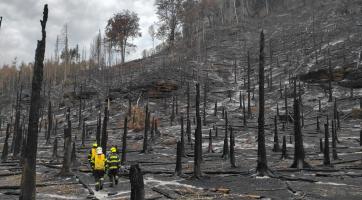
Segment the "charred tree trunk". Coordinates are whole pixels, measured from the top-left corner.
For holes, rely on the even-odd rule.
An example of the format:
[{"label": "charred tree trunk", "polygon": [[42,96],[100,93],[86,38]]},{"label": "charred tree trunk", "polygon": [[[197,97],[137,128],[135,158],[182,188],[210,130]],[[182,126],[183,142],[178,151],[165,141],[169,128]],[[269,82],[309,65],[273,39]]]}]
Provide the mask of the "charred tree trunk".
[{"label": "charred tree trunk", "polygon": [[121,164],[124,165],[126,161],[126,155],[127,143],[127,139],[128,125],[127,127],[128,120],[127,116],[125,116],[124,123],[124,132],[122,138],[122,151],[121,160]]},{"label": "charred tree trunk", "polygon": [[284,96],[285,110],[285,121],[288,125],[289,114],[288,109],[288,103],[287,92],[287,88],[285,85],[284,90]]},{"label": "charred tree trunk", "polygon": [[235,159],[235,153],[234,148],[235,144],[235,140],[233,132],[233,128],[231,126],[230,128],[230,163],[232,168],[236,168]]},{"label": "charred tree trunk", "polygon": [[248,86],[247,90],[248,94],[248,115],[250,118],[251,114],[251,94],[250,96],[251,88],[250,75],[251,71],[250,62],[250,54],[248,50],[247,59],[247,66],[248,64],[247,71],[247,80],[248,78],[247,82]]},{"label": "charred tree trunk", "polygon": [[239,91],[239,109],[242,109],[243,107],[243,97],[241,91]]},{"label": "charred tree trunk", "polygon": [[202,177],[201,171],[202,151],[202,127],[200,112],[200,86],[198,82],[196,85],[196,114],[197,124],[195,132],[195,136],[194,155],[194,177],[198,179]]},{"label": "charred tree trunk", "polygon": [[17,159],[19,154],[22,141],[22,134],[20,126],[21,111],[20,108],[21,90],[17,95],[16,106],[15,116],[14,129],[13,144],[12,146],[13,158]]},{"label": "charred tree trunk", "polygon": [[337,138],[335,126],[335,122],[336,121],[332,120],[332,156],[334,160],[337,160],[338,159],[337,148],[336,144],[337,142]]},{"label": "charred tree trunk", "polygon": [[104,154],[106,152],[107,148],[108,135],[107,128],[108,119],[109,111],[107,105],[104,110],[104,114],[102,130],[102,133],[101,146]]},{"label": "charred tree trunk", "polygon": [[143,175],[140,168],[138,164],[131,166],[129,177],[131,185],[131,200],[143,200],[145,199],[144,182]]},{"label": "charred tree trunk", "polygon": [[101,113],[99,109],[98,114],[97,126],[96,135],[96,141],[98,146],[101,146]]},{"label": "charred tree trunk", "polygon": [[188,140],[188,144],[191,144],[191,128],[190,111],[190,86],[188,82],[187,87],[187,111],[186,128],[186,132]]},{"label": "charred tree trunk", "polygon": [[229,149],[228,142],[229,144],[228,139],[228,128],[229,130],[228,120],[227,111],[225,111],[225,128],[224,141],[223,150],[222,159],[223,157],[225,161],[226,160],[229,158]]},{"label": "charred tree trunk", "polygon": [[294,80],[294,134],[295,134],[294,138],[295,142],[294,157],[294,161],[291,167],[293,168],[302,169],[310,166],[309,165],[304,159],[305,159],[305,153],[303,144],[303,140],[301,128],[301,120],[300,115],[301,117],[300,110],[300,99],[297,98],[296,80]]},{"label": "charred tree trunk", "polygon": [[208,85],[204,84],[204,91],[203,106],[203,125],[206,126],[206,115],[207,99],[207,86]]},{"label": "charred tree trunk", "polygon": [[52,115],[53,117],[52,110],[52,105],[50,101],[49,100],[48,107],[48,126],[47,133],[46,142],[48,145],[50,141],[50,137],[53,126],[53,120]]},{"label": "charred tree trunk", "polygon": [[74,167],[76,164],[76,158],[77,160],[76,155],[76,147],[75,142],[73,142],[71,154],[71,162]]},{"label": "charred tree trunk", "polygon": [[278,133],[277,121],[277,117],[275,115],[274,122],[274,142],[273,151],[275,152],[279,152],[280,150],[279,142]]},{"label": "charred tree trunk", "polygon": [[243,102],[243,121],[244,127],[247,127],[247,123],[246,110],[245,102],[245,98],[244,94],[242,98]]},{"label": "charred tree trunk", "polygon": [[324,139],[320,138],[320,145],[319,143],[320,149],[320,153],[323,153],[324,151],[323,144],[323,140]]},{"label": "charred tree trunk", "polygon": [[282,150],[282,154],[281,159],[287,159],[288,157],[287,150],[286,141],[286,137],[284,134],[283,139]]},{"label": "charred tree trunk", "polygon": [[145,118],[144,133],[143,148],[142,153],[149,153],[148,144],[148,138],[149,126],[149,122],[150,114],[148,110],[150,109],[148,109],[148,105],[147,103],[145,110]]},{"label": "charred tree trunk", "polygon": [[332,81],[333,77],[331,65],[331,61],[329,58],[329,65],[328,69],[329,73],[328,83],[329,89],[329,100],[327,101],[331,102],[333,101],[332,96]]},{"label": "charred tree trunk", "polygon": [[71,175],[71,168],[70,170],[71,162],[72,140],[72,136],[71,132],[72,130],[70,118],[70,110],[68,107],[67,116],[68,126],[64,131],[64,152],[63,163],[62,168],[60,174],[62,176],[67,176]]},{"label": "charred tree trunk", "polygon": [[178,96],[175,96],[175,110],[177,116],[179,114],[178,101]]},{"label": "charred tree trunk", "polygon": [[184,118],[182,114],[180,121],[181,125],[181,155],[182,157],[186,157],[184,146],[185,142],[184,135]]},{"label": "charred tree trunk", "polygon": [[5,139],[3,147],[1,159],[3,163],[4,162],[7,161],[8,157],[9,146],[8,145],[8,141],[10,134],[10,124],[7,124],[6,133]]},{"label": "charred tree trunk", "polygon": [[317,116],[317,129],[316,127],[317,131],[318,133],[320,131],[320,127],[319,116]]},{"label": "charred tree trunk", "polygon": [[58,152],[57,154],[58,146],[58,139],[56,138],[55,137],[53,145],[52,158],[53,160],[57,160],[58,158]]},{"label": "charred tree trunk", "polygon": [[323,164],[327,166],[330,166],[331,165],[330,160],[329,145],[329,130],[328,121],[325,125],[325,137],[324,152],[324,159]]},{"label": "charred tree trunk", "polygon": [[217,100],[215,103],[214,112],[214,116],[217,116],[217,109],[218,111],[217,106]]},{"label": "charred tree trunk", "polygon": [[86,133],[85,121],[83,118],[82,126],[82,130],[81,145],[83,147],[85,147],[85,143]]},{"label": "charred tree trunk", "polygon": [[209,133],[209,140],[208,149],[208,153],[214,153],[212,141],[212,132],[210,128]]},{"label": "charred tree trunk", "polygon": [[175,175],[180,176],[182,175],[182,142],[180,141],[177,142],[176,162]]},{"label": "charred tree trunk", "polygon": [[35,60],[33,73],[32,90],[31,95],[29,116],[28,135],[26,144],[26,153],[24,159],[24,163],[22,175],[21,186],[21,190],[19,199],[22,200],[35,199],[36,191],[35,189],[36,185],[36,158],[38,139],[38,132],[39,110],[41,102],[41,97],[40,95],[43,78],[44,56],[45,52],[46,40],[46,32],[45,30],[48,17],[48,5],[44,5],[43,18],[41,21],[42,33],[42,40],[38,41],[35,56]]},{"label": "charred tree trunk", "polygon": [[155,118],[153,115],[151,125],[151,134],[150,132],[151,136],[151,141],[153,142],[155,139]]},{"label": "charred tree trunk", "polygon": [[[175,119],[175,97],[172,97],[172,112],[170,118],[170,125],[173,126],[173,123]],[[147,113],[146,111],[146,115],[147,117]]]},{"label": "charred tree trunk", "polygon": [[265,123],[264,118],[264,109],[265,105],[264,92],[264,43],[264,35],[263,30],[260,35],[260,45],[259,66],[259,106],[258,127],[258,155],[256,171],[258,176],[263,176],[267,174],[268,172],[267,160],[266,153],[265,143],[264,126]]}]

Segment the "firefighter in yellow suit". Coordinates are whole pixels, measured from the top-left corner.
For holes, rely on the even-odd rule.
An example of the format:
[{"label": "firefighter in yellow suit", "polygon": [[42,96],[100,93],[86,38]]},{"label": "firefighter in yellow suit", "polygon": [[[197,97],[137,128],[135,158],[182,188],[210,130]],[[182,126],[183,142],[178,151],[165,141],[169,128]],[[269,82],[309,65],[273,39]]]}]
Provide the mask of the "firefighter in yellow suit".
[{"label": "firefighter in yellow suit", "polygon": [[109,155],[107,157],[106,163],[106,167],[111,184],[111,187],[113,187],[113,184],[117,185],[118,183],[118,174],[120,166],[120,161],[121,163],[119,156],[118,156],[116,147],[111,147],[110,151],[111,151]]},{"label": "firefighter in yellow suit", "polygon": [[106,159],[104,153],[103,155],[102,147],[97,147],[96,152],[96,154],[93,159],[94,166],[93,170],[93,174],[95,178],[96,186],[95,184],[96,191],[104,189],[103,188],[103,184],[105,171],[105,167]]},{"label": "firefighter in yellow suit", "polygon": [[94,157],[96,154],[96,150],[98,146],[97,143],[94,143],[92,146],[92,148],[89,153],[88,156],[88,161],[93,171],[94,166],[93,159],[94,161]]}]

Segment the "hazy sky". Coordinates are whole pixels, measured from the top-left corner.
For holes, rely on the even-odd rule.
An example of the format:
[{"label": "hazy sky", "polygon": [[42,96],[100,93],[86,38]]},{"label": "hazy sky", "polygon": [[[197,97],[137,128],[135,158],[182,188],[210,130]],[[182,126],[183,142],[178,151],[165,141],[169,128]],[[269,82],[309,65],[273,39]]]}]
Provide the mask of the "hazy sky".
[{"label": "hazy sky", "polygon": [[136,12],[139,15],[142,37],[134,40],[137,47],[136,51],[131,53],[128,58],[132,59],[140,57],[143,49],[152,47],[152,41],[148,33],[148,27],[158,19],[155,13],[154,0],[0,0],[0,16],[4,16],[0,32],[0,65],[7,63],[11,63],[16,56],[19,64],[22,61],[29,62],[33,62],[35,53],[36,41],[41,38],[40,25],[39,21],[42,17],[43,4],[47,3],[49,7],[49,19],[47,25],[47,46],[46,57],[49,58],[53,54],[55,47],[56,36],[60,34],[65,24],[68,24],[69,39],[70,47],[74,47],[78,43],[81,49],[85,48],[89,56],[90,43],[97,34],[100,29],[103,35],[107,20],[117,12],[126,9]]}]

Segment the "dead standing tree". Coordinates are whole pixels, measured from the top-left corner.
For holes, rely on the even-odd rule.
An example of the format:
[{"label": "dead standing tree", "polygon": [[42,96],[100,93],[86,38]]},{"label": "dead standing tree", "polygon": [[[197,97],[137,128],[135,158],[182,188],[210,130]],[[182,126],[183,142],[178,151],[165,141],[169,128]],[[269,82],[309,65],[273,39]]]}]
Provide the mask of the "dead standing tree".
[{"label": "dead standing tree", "polygon": [[8,140],[10,136],[10,124],[7,124],[6,133],[4,144],[2,153],[1,160],[3,162],[7,161],[9,148],[8,144]]},{"label": "dead standing tree", "polygon": [[131,200],[144,200],[145,198],[144,184],[143,175],[138,163],[137,165],[132,165],[130,170],[129,177],[131,185]]},{"label": "dead standing tree", "polygon": [[72,142],[72,127],[70,117],[70,108],[68,108],[67,111],[67,117],[66,115],[67,121],[67,128],[64,129],[64,152],[63,163],[62,168],[60,174],[62,176],[67,176],[71,175],[71,169],[70,171],[71,164],[71,160]]},{"label": "dead standing tree", "polygon": [[100,146],[101,142],[101,113],[99,109],[98,114],[97,126],[96,133],[96,138],[97,146]]},{"label": "dead standing tree", "polygon": [[248,115],[250,118],[251,114],[251,94],[250,96],[251,88],[250,75],[251,71],[250,62],[250,54],[248,50],[247,59],[247,66],[248,64],[247,71],[247,83],[248,87],[247,85],[248,99]]},{"label": "dead standing tree", "polygon": [[48,107],[48,125],[46,139],[46,144],[49,144],[50,140],[50,137],[53,125],[53,121],[52,106],[51,102],[49,100]]},{"label": "dead standing tree", "polygon": [[191,129],[190,112],[190,86],[188,82],[187,87],[187,111],[186,128],[186,132],[188,140],[188,144],[191,144]]},{"label": "dead standing tree", "polygon": [[107,127],[109,111],[107,105],[104,110],[104,116],[102,130],[102,135],[101,146],[104,154],[106,152],[107,148],[108,135],[107,131]]},{"label": "dead standing tree", "polygon": [[127,116],[125,116],[124,123],[124,132],[122,138],[122,148],[121,163],[123,166],[126,162],[126,157],[127,137],[128,127],[127,122],[128,124],[128,120]]},{"label": "dead standing tree", "polygon": [[194,155],[194,177],[198,179],[200,179],[202,175],[201,172],[202,151],[202,128],[200,112],[200,86],[198,82],[196,85],[196,116],[197,124],[195,132],[195,136]]},{"label": "dead standing tree", "polygon": [[143,148],[142,153],[149,153],[148,144],[148,136],[150,120],[150,114],[148,110],[149,110],[148,105],[147,103],[145,110],[145,116],[144,133]]},{"label": "dead standing tree", "polygon": [[24,158],[24,163],[23,167],[21,185],[20,200],[31,200],[35,199],[36,191],[36,159],[38,139],[38,132],[39,110],[41,103],[41,97],[40,95],[43,78],[44,58],[46,42],[46,33],[45,29],[48,18],[48,7],[47,3],[44,7],[43,15],[43,19],[40,21],[42,29],[42,40],[38,41],[35,56],[35,60],[33,73],[32,88],[30,104],[27,143]]},{"label": "dead standing tree", "polygon": [[256,171],[258,176],[263,176],[268,174],[269,172],[267,164],[266,149],[265,144],[264,125],[265,123],[264,114],[265,103],[264,94],[264,47],[265,43],[264,38],[264,33],[265,32],[261,31],[260,38],[260,44],[259,65],[259,106],[258,127],[258,155]]},{"label": "dead standing tree", "polygon": [[305,158],[305,154],[304,150],[302,133],[301,128],[300,108],[300,99],[297,98],[296,87],[296,80],[294,80],[294,132],[295,136],[294,138],[295,142],[294,161],[292,165],[291,164],[291,168],[296,168],[301,169],[310,167],[308,163],[304,160]]}]

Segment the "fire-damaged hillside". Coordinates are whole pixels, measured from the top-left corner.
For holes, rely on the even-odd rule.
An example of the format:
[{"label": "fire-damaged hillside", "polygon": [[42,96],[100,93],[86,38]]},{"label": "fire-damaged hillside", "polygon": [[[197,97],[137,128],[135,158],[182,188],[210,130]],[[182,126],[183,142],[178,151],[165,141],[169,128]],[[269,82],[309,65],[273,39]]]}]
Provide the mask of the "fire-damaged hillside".
[{"label": "fire-damaged hillside", "polygon": [[[97,59],[79,63],[79,68],[63,80],[64,74],[52,71],[45,61],[44,78],[41,84],[33,84],[40,79],[29,80],[21,73],[16,80],[24,80],[20,86],[9,84],[2,85],[0,148],[1,152],[0,199],[25,199],[24,187],[33,187],[37,199],[314,199],[361,199],[362,163],[362,65],[362,2],[358,0],[289,1],[285,0],[267,0],[263,1],[241,0],[164,1],[160,0],[155,2],[158,14],[165,17],[164,7],[180,8],[168,19],[177,20],[177,27],[165,26],[165,41],[154,51],[137,60],[101,67]],[[103,181],[94,177],[95,173],[90,152],[93,145],[101,146],[105,154],[119,156],[118,184],[105,174]],[[35,117],[28,111],[35,102],[38,106],[38,119],[31,125],[30,118]],[[28,162],[32,157],[27,151],[33,147],[37,140],[36,163]],[[24,179],[26,170],[33,163],[36,171],[33,178]],[[37,69],[43,62],[37,57],[31,76],[39,76]],[[30,126],[35,124],[33,131],[37,132],[37,139],[31,138]],[[34,93],[35,86],[43,86],[35,100]],[[21,180],[35,180],[27,183]]]}]

